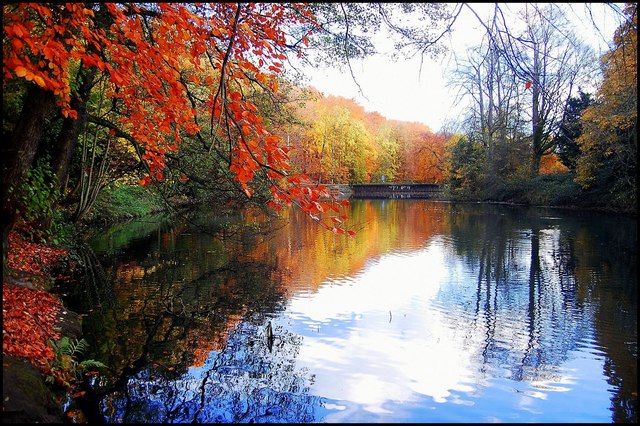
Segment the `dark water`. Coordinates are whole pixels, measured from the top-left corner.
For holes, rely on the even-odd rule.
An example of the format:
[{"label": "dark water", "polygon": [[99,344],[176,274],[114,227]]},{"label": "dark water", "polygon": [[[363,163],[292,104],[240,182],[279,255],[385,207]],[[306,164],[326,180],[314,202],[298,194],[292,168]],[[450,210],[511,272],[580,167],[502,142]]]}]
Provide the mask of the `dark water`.
[{"label": "dark water", "polygon": [[[354,200],[349,208],[349,224],[359,231],[352,239],[324,231],[300,212],[289,211],[286,224],[270,223],[271,233],[263,235],[260,217],[245,213],[233,218],[202,218],[199,225],[157,221],[131,223],[94,238],[84,261],[96,270],[83,289],[68,297],[85,311],[84,332],[94,351],[90,356],[108,365],[111,371],[94,379],[93,411],[107,422],[633,422],[637,421],[637,220],[602,214],[476,204],[454,204],[412,200]],[[223,222],[228,224],[223,238],[210,231]],[[269,323],[274,337],[267,338]]]}]

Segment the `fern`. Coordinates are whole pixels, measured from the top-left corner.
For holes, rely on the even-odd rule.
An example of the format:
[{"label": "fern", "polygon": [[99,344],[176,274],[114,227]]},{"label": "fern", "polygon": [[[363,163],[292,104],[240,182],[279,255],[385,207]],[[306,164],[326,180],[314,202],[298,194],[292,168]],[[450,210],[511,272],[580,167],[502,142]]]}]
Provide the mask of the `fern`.
[{"label": "fern", "polygon": [[83,360],[83,361],[79,363],[79,365],[85,368],[97,368],[95,369],[103,368],[107,368],[107,366],[101,362],[96,360],[90,359],[88,360]]},{"label": "fern", "polygon": [[54,348],[61,354],[73,356],[76,356],[76,354],[82,355],[89,348],[88,342],[84,339],[79,340],[75,339],[71,340],[66,335],[59,340],[57,344],[54,342]]},{"label": "fern", "polygon": [[80,341],[76,340],[75,344],[72,345],[73,349],[73,350],[72,354],[76,354],[76,353],[81,355],[85,353],[89,348],[89,344],[88,343],[85,339],[81,339]]},{"label": "fern", "polygon": [[70,339],[64,335],[58,342],[50,341],[54,351],[55,359],[49,364],[52,374],[45,379],[49,383],[60,383],[67,387],[72,387],[73,380],[81,380],[81,374],[87,370],[106,368],[108,367],[101,362],[96,360],[90,359],[79,361],[78,356],[84,354],[89,348],[88,342],[84,339]]}]

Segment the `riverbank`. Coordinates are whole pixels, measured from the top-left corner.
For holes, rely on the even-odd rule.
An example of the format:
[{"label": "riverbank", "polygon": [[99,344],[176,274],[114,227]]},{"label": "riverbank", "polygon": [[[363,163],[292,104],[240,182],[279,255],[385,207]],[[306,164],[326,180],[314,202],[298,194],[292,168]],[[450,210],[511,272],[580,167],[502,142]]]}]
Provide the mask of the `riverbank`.
[{"label": "riverbank", "polygon": [[68,250],[30,242],[23,236],[14,231],[10,234],[10,250],[7,254],[7,265],[3,275],[3,423],[62,423],[66,420],[63,407],[73,389],[61,383],[68,371],[57,368],[59,359],[49,341],[57,341],[64,336],[70,339],[80,339],[82,335],[82,319],[80,315],[67,309],[61,299],[50,291],[56,281],[64,280],[73,272]]},{"label": "riverbank", "polygon": [[[25,358],[14,356],[3,356],[3,423],[65,423],[64,404],[68,397],[67,393],[51,387],[46,381],[46,375],[32,364]],[[81,338],[82,328],[81,316],[69,310],[55,326],[61,329],[61,334],[72,338]]]},{"label": "riverbank", "polygon": [[584,189],[575,182],[575,176],[570,173],[540,175],[531,179],[510,182],[497,180],[477,187],[468,188],[445,185],[440,198],[455,202],[501,203],[537,207],[544,207],[586,211],[603,212],[637,217],[637,206],[635,197],[623,200],[615,193],[602,186],[596,186],[589,189]]}]

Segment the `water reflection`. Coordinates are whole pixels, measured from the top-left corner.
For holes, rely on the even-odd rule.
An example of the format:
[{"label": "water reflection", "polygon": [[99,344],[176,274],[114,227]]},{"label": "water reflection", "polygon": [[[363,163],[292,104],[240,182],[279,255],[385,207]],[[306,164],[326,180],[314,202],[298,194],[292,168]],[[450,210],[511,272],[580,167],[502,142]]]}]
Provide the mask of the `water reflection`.
[{"label": "water reflection", "polygon": [[[433,245],[416,253],[402,255],[392,254],[385,256],[348,281],[334,281],[322,287],[313,298],[293,298],[287,306],[288,316],[302,326],[295,330],[305,337],[299,358],[299,365],[304,365],[316,374],[315,392],[335,401],[342,401],[341,409],[324,419],[331,422],[354,421],[410,421],[411,417],[403,418],[404,406],[420,401],[420,396],[428,396],[438,403],[445,402],[453,391],[465,392],[471,390],[469,383],[473,376],[467,352],[460,351],[450,335],[451,329],[443,312],[433,305],[446,275],[441,247]],[[340,380],[340,386],[335,385],[336,380]]]},{"label": "water reflection", "polygon": [[266,340],[259,338],[258,326],[251,322],[244,322],[230,331],[225,346],[219,350],[212,350],[202,366],[193,366],[182,372],[167,372],[167,368],[157,364],[136,374],[124,389],[116,392],[107,399],[105,413],[109,418],[124,422],[175,423],[201,422],[205,423],[274,422],[310,422],[314,420],[312,406],[318,403],[317,398],[306,395],[311,380],[307,374],[293,371],[292,364],[295,354],[290,352],[299,345],[299,337],[288,333],[279,333],[279,341],[270,351],[267,347]]},{"label": "water reflection", "polygon": [[[132,244],[95,242],[105,277],[100,304],[94,302],[83,327],[97,352],[91,356],[111,366],[112,374],[102,376],[95,384],[102,417],[109,422],[557,422],[627,422],[636,420],[637,380],[636,221],[595,215],[487,205],[459,205],[413,200],[357,200],[350,205],[350,224],[360,230],[352,240],[320,230],[307,217],[295,211],[288,212],[287,226],[267,235],[256,233],[254,225],[240,229],[230,241],[182,224],[163,224]],[[249,214],[233,218],[239,223],[258,224],[262,218]],[[273,345],[264,335],[267,322],[274,324]]]}]

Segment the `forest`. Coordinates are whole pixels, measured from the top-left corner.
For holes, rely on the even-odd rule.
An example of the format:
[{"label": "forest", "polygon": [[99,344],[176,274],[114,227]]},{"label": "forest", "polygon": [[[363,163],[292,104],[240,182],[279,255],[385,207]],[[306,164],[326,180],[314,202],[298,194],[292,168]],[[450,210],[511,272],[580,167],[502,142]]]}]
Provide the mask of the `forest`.
[{"label": "forest", "polygon": [[[637,213],[637,4],[629,3],[617,12],[621,22],[610,42],[611,49],[599,58],[573,33],[563,9],[551,4],[527,8],[518,31],[508,26],[497,3],[492,19],[482,23],[487,32],[459,63],[452,82],[470,106],[458,122],[437,131],[423,124],[389,119],[340,96],[326,96],[302,82],[289,63],[291,58],[344,68],[347,76],[352,61],[376,53],[370,36],[382,26],[394,34],[399,54],[445,55],[443,38],[460,12],[472,13],[474,4],[414,3],[3,3],[3,144],[2,152],[3,296],[3,354],[26,358],[45,373],[68,385],[70,378],[55,365],[55,347],[45,343],[60,336],[52,329],[59,302],[44,296],[61,262],[72,262],[69,252],[80,230],[159,211],[188,210],[203,204],[220,211],[251,205],[276,213],[291,204],[318,222],[320,232],[354,235],[344,224],[347,201],[329,191],[329,184],[406,182],[442,184],[447,199],[457,201],[491,201]],[[35,283],[28,288],[4,285],[26,277]],[[43,316],[23,311],[25,305]],[[407,16],[420,16],[419,20],[402,20]]]}]

